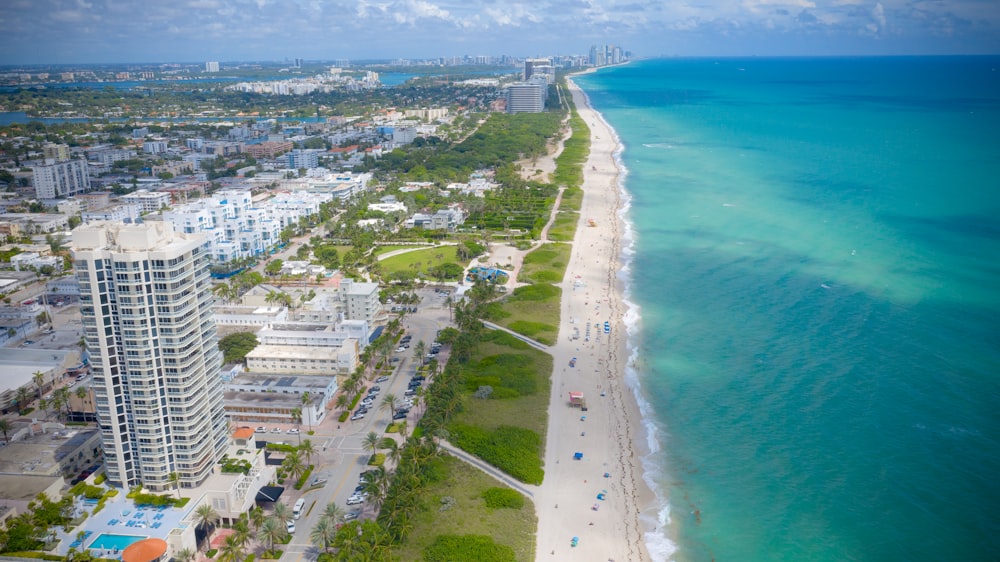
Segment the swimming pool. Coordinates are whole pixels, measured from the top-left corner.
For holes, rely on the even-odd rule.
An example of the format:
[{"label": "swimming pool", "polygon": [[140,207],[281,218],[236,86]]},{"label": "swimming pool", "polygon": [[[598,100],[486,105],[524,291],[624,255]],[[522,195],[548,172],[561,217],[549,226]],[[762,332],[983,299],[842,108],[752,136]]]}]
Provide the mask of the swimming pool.
[{"label": "swimming pool", "polygon": [[140,540],[147,538],[147,536],[131,535],[101,534],[91,543],[86,547],[89,549],[117,550],[120,552],[130,545]]}]

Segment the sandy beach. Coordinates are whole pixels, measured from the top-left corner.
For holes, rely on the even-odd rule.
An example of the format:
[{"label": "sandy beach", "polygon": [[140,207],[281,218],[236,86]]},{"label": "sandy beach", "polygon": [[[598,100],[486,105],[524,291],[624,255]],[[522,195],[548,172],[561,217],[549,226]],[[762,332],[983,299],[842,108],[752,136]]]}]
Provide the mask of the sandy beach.
[{"label": "sandy beach", "polygon": [[[618,147],[615,135],[597,113],[590,108],[586,95],[569,80],[570,89],[579,114],[591,129],[591,151],[584,167],[584,196],[579,224],[563,287],[562,312],[558,343],[552,348],[554,362],[545,463],[546,477],[535,499],[539,519],[537,560],[638,561],[651,560],[642,538],[647,530],[639,516],[644,509],[654,508],[654,496],[642,480],[640,458],[645,446],[638,403],[624,379],[628,356],[623,318],[626,312],[622,285],[618,275],[623,229],[618,213],[622,203],[618,185],[619,170],[613,156]],[[569,404],[569,391],[583,391],[587,412]],[[577,546],[571,546],[572,537],[579,537]],[[605,322],[609,322],[610,332],[605,334]],[[575,460],[575,453],[582,453],[582,459]]]}]

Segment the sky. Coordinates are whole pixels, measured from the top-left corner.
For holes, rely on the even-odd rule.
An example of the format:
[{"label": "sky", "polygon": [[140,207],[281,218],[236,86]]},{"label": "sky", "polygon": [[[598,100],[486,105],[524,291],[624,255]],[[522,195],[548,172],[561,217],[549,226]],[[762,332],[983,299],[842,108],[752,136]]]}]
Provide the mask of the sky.
[{"label": "sky", "polygon": [[391,0],[0,0],[0,64],[250,61],[417,58],[468,55],[511,55],[515,57],[564,54],[586,54],[592,44],[617,44],[639,56],[749,56],[949,54],[1000,54],[1000,0]]}]

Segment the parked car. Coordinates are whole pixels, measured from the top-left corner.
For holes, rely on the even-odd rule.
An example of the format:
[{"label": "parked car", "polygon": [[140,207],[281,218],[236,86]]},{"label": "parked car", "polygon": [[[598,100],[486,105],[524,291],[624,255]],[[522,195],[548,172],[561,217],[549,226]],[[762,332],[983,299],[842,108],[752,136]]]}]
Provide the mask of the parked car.
[{"label": "parked car", "polygon": [[415,374],[411,379],[411,380],[418,381],[422,381],[426,379],[426,376],[421,374]]},{"label": "parked car", "polygon": [[404,392],[404,396],[412,396],[416,394],[415,387],[411,387],[405,391]]},{"label": "parked car", "polygon": [[397,413],[392,416],[392,419],[395,420],[405,419],[407,417],[407,413],[402,411],[397,411]]},{"label": "parked car", "polygon": [[262,426],[258,426],[255,431],[259,433],[266,433],[267,431],[266,427]]},{"label": "parked car", "polygon": [[389,380],[389,377],[387,376],[379,376],[375,381],[376,383],[380,383],[385,382]]},{"label": "parked car", "polygon": [[407,348],[405,347],[398,347],[395,351],[396,353],[400,353],[405,352]]},{"label": "parked car", "polygon": [[342,518],[344,522],[347,522],[358,519],[360,512],[355,511],[353,512],[349,512],[345,514],[344,514]]},{"label": "parked car", "polygon": [[365,416],[365,412],[360,412],[362,413],[357,413],[353,415],[350,419],[352,421],[356,421],[364,418]]},{"label": "parked car", "polygon": [[380,386],[376,385],[371,387],[368,391],[368,395],[374,394],[380,392],[381,388]]},{"label": "parked car", "polygon": [[346,504],[349,505],[356,505],[364,503],[365,499],[362,497],[357,495],[353,495],[347,499]]},{"label": "parked car", "polygon": [[273,433],[280,433],[283,431],[279,428],[277,427],[273,427],[271,431]]},{"label": "parked car", "polygon": [[299,434],[299,429],[293,428],[292,428],[287,431],[288,434]]},{"label": "parked car", "polygon": [[294,520],[290,519],[289,519],[286,524],[287,532],[290,534],[294,534],[296,529],[295,530],[295,525]]}]

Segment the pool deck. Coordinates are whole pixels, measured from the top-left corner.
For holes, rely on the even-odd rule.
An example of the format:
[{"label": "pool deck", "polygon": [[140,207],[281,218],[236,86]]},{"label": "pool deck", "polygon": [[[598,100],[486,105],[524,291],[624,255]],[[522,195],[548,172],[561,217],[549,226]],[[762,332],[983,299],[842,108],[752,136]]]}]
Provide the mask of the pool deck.
[{"label": "pool deck", "polygon": [[[152,507],[137,508],[131,499],[126,498],[127,491],[120,489],[118,495],[108,500],[102,510],[95,515],[93,514],[94,504],[78,502],[79,508],[88,513],[87,519],[79,526],[68,532],[60,531],[55,534],[60,543],[56,550],[58,554],[65,556],[71,547],[82,550],[77,538],[78,533],[82,531],[89,533],[81,545],[88,550],[101,534],[127,535],[138,536],[144,538],[153,537],[165,540],[172,529],[187,526],[180,522],[191,508],[191,504],[179,509],[170,507],[163,509]],[[116,558],[120,557],[120,552],[116,553],[98,549],[92,552],[99,557]]]}]

